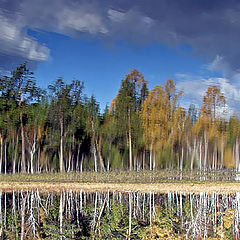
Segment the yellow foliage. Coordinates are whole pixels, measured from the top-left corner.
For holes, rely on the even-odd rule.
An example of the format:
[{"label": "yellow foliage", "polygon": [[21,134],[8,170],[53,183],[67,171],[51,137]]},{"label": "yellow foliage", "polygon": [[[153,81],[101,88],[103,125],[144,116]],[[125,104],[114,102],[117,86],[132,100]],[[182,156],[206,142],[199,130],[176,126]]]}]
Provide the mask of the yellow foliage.
[{"label": "yellow foliage", "polygon": [[142,239],[142,240],[159,239],[184,239],[184,235],[182,234],[177,234],[171,229],[169,230],[157,224],[153,224],[152,228],[150,227],[147,228],[145,234],[145,235]]},{"label": "yellow foliage", "polygon": [[224,165],[228,168],[235,168],[235,161],[233,155],[232,150],[231,148],[227,148],[224,153]]},{"label": "yellow foliage", "polygon": [[116,106],[116,103],[118,95],[116,95],[112,100],[109,110],[109,112],[115,111],[114,110]]},{"label": "yellow foliage", "polygon": [[176,88],[174,83],[172,80],[168,80],[163,87],[161,86],[157,86],[149,92],[148,96],[144,102],[141,113],[141,117],[144,129],[144,138],[148,147],[153,150],[157,151],[165,146],[173,139],[178,138],[178,133],[180,129],[174,131],[175,128],[179,128],[181,121],[178,121],[181,119],[183,112],[179,107],[177,112],[176,108],[176,104],[177,100],[181,94],[176,92]]}]

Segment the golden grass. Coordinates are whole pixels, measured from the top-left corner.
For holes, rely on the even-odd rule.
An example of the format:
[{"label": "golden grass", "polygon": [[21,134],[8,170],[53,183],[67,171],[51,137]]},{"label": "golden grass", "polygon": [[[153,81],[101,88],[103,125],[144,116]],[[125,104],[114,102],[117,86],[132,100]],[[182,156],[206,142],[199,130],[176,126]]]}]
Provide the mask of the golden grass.
[{"label": "golden grass", "polygon": [[224,194],[231,193],[240,192],[240,183],[227,183],[229,184],[221,183],[178,183],[165,183],[145,184],[141,183],[137,184],[133,183],[78,183],[70,182],[66,183],[34,182],[1,182],[0,190],[4,191],[21,190],[35,190],[37,189],[41,192],[59,192],[63,190],[69,190],[78,191],[80,190],[92,192],[97,191],[108,191],[106,190],[115,191],[130,191],[149,192],[164,193],[171,192],[194,193],[198,193],[202,192],[211,193],[215,192]]},{"label": "golden grass", "polygon": [[155,192],[164,193],[171,192],[194,193],[205,192],[209,193],[213,192],[228,193],[240,192],[240,182],[234,181],[236,172],[232,171],[214,171],[209,172],[185,171],[181,173],[175,170],[163,170],[159,171],[129,172],[122,172],[96,173],[92,172],[74,173],[66,173],[62,174],[58,173],[28,174],[0,175],[0,190],[5,191],[38,189],[42,192],[50,191],[57,192],[66,189],[90,191],[126,191]]}]

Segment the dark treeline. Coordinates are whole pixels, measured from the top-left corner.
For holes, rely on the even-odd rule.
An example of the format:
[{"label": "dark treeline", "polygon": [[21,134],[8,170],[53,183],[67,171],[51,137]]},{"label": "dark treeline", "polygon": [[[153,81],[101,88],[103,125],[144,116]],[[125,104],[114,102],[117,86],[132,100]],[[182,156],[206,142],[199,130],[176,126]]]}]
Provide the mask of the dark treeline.
[{"label": "dark treeline", "polygon": [[68,84],[61,77],[49,86],[47,90],[40,89],[36,84],[33,72],[29,70],[25,64],[21,64],[10,76],[0,76],[0,173],[24,173],[85,171],[136,170],[152,170],[164,168],[191,169],[197,169],[201,170],[231,168],[239,170],[239,148],[240,122],[236,115],[226,118],[225,109],[226,99],[216,86],[209,86],[202,100],[202,106],[198,109],[192,104],[187,110],[181,107],[179,102],[182,92],[177,92],[174,82],[169,80],[161,86],[156,86],[153,90],[148,90],[147,82],[138,70],[132,70],[122,81],[120,88],[110,107],[106,107],[104,112],[100,113],[99,105],[94,97],[87,98],[83,92],[83,82],[75,80]]}]

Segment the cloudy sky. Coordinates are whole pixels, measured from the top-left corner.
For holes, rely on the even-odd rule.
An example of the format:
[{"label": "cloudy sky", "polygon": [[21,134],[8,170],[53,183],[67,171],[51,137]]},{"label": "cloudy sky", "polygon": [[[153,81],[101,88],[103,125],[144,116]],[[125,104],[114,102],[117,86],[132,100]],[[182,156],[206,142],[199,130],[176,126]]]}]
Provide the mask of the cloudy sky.
[{"label": "cloudy sky", "polygon": [[190,103],[200,104],[202,96],[209,85],[218,85],[226,97],[229,108],[233,111],[240,111],[240,15],[240,1],[234,0],[111,0],[0,0],[0,68],[2,72],[11,70],[18,64],[27,60],[34,69],[37,81],[40,86],[45,87],[59,77],[63,77],[67,83],[76,78],[85,82],[85,92],[89,95],[94,94],[103,108],[106,103],[110,103],[119,88],[121,81],[131,68],[136,68],[143,73],[151,88],[171,78],[177,83],[178,88],[184,91],[185,106]]}]

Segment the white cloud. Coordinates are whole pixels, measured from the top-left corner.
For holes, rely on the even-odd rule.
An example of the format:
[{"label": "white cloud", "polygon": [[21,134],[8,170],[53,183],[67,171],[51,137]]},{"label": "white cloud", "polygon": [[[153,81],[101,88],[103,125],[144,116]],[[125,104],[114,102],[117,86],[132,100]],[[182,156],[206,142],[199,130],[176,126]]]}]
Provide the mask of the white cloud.
[{"label": "white cloud", "polygon": [[6,17],[2,11],[0,11],[1,32],[0,39],[0,51],[2,54],[22,57],[30,60],[41,61],[48,59],[49,54],[49,50],[47,47],[40,44],[33,38],[27,35],[24,29],[24,25],[21,20],[21,16],[17,15],[15,19],[11,19]]},{"label": "white cloud", "polygon": [[183,90],[183,99],[186,99],[186,102],[190,102],[195,104],[199,107],[200,107],[202,103],[202,99],[207,90],[208,87],[213,86],[217,86],[224,95],[226,99],[226,105],[228,109],[228,113],[230,114],[234,111],[235,111],[239,112],[240,108],[240,88],[232,83],[229,79],[225,78],[202,78],[198,76],[193,76],[186,74],[176,74],[177,84],[177,89],[182,90]]},{"label": "white cloud", "polygon": [[81,32],[88,32],[91,34],[95,34],[100,33],[104,34],[109,33],[107,29],[104,25],[103,20],[100,15],[98,15],[94,13],[81,11],[81,8],[77,9],[65,8],[62,12],[58,17],[59,26],[59,30],[64,33],[66,29],[72,29]]},{"label": "white cloud", "polygon": [[188,45],[192,48],[194,53],[202,56],[206,61],[212,61],[208,68],[215,71],[223,71],[225,77],[233,76],[240,68],[239,56],[240,28],[240,2],[236,0],[227,1],[225,0],[218,0],[206,1],[198,0],[194,1],[164,0],[159,1],[153,0],[134,0],[128,1],[124,0],[118,1],[114,0],[34,0],[13,0],[11,1],[0,1],[1,31],[1,35],[0,39],[4,44],[0,45],[0,53],[17,54],[23,57],[36,60],[44,60],[48,58],[49,51],[46,46],[41,44],[27,34],[27,29],[34,29],[58,33],[73,37],[79,38],[87,34],[96,36],[106,40],[125,39],[137,42],[158,42],[176,47],[182,44]]},{"label": "white cloud", "polygon": [[233,69],[231,67],[229,63],[230,62],[227,62],[223,56],[217,55],[216,56],[212,62],[207,65],[207,69],[211,71],[214,71],[221,72],[225,75],[224,76],[228,77],[232,77],[235,73]]},{"label": "white cloud", "polygon": [[113,22],[117,22],[120,23],[124,21],[125,19],[126,14],[122,12],[111,9],[108,10],[108,15],[109,19]]},{"label": "white cloud", "polygon": [[34,1],[30,0],[15,1],[15,0],[8,4],[0,3],[0,22],[1,20],[0,53],[12,56],[19,56],[31,60],[39,61],[49,59],[49,49],[27,34],[27,29],[48,31],[49,32],[54,32],[77,38],[81,38],[83,34],[87,34],[92,35],[110,40],[120,38],[127,38],[133,41],[143,41],[150,39],[144,35],[150,36],[151,29],[154,25],[155,21],[150,17],[139,10],[131,7],[120,11],[116,3],[114,4],[107,0],[99,2],[95,0],[91,1],[81,0],[77,1],[71,0],[38,0]]}]

